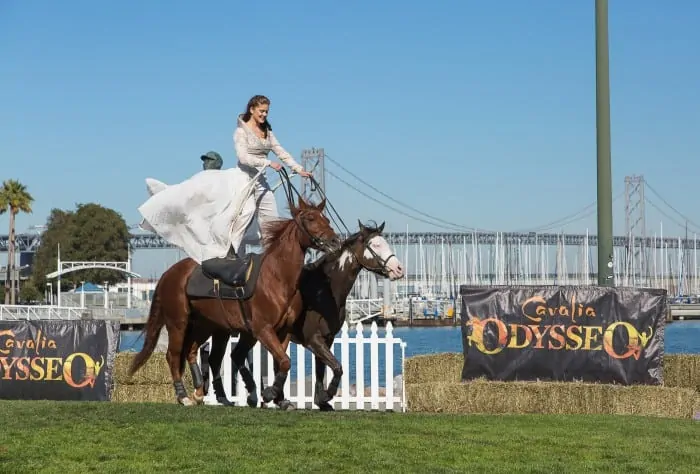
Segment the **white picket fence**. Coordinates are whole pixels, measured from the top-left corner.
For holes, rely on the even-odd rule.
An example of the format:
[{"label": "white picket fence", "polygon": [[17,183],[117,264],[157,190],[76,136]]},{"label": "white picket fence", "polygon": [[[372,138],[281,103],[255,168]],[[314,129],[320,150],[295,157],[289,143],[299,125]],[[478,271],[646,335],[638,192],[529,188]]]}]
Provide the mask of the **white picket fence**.
[{"label": "white picket fence", "polygon": [[[395,354],[400,355],[398,364],[403,375],[406,343],[393,335],[393,327],[389,321],[385,327],[384,334],[380,335],[376,322],[372,322],[368,336],[365,335],[365,329],[361,323],[354,324],[355,333],[352,337],[347,321],[331,347],[334,356],[340,360],[343,370],[339,391],[330,403],[337,410],[395,410],[406,411],[405,388],[402,377],[396,382]],[[314,403],[315,361],[313,354],[302,346],[290,342],[287,352],[291,359],[292,367],[284,387],[285,398],[289,400],[299,409],[319,409]],[[223,362],[222,375],[224,389],[228,399],[235,402],[237,406],[245,406],[248,393],[239,373],[235,394],[231,394],[231,351],[238,340],[238,336],[229,339]],[[258,400],[262,401],[261,391],[264,387],[261,383],[261,375],[266,378],[266,386],[274,381],[273,358],[258,342],[253,349],[253,368],[252,373],[257,386]],[[213,375],[209,369],[209,390],[205,398],[205,404],[217,404],[211,382]],[[332,377],[332,371],[327,367],[324,382],[326,388]],[[366,373],[365,350],[369,347],[369,374]],[[262,373],[263,357],[267,358],[265,374]],[[354,375],[355,383],[351,385],[351,368]],[[383,366],[384,372],[380,385],[380,370]],[[354,347],[354,357],[349,356]],[[310,365],[310,373],[305,369]],[[276,406],[270,402],[269,407]]]}]

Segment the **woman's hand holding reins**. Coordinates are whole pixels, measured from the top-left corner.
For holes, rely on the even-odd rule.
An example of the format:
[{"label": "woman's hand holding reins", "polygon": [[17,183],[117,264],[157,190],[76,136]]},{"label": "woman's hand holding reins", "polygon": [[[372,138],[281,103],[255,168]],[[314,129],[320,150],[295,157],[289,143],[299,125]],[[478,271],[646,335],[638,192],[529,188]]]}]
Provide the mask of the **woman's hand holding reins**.
[{"label": "woman's hand holding reins", "polygon": [[297,174],[303,177],[307,177],[308,178],[313,176],[312,173],[304,170],[300,171]]},{"label": "woman's hand holding reins", "polygon": [[[270,162],[269,166],[276,171],[281,171],[283,167],[281,163],[275,162]],[[298,175],[309,178],[313,176],[312,173],[302,169],[302,170],[297,172]]]}]

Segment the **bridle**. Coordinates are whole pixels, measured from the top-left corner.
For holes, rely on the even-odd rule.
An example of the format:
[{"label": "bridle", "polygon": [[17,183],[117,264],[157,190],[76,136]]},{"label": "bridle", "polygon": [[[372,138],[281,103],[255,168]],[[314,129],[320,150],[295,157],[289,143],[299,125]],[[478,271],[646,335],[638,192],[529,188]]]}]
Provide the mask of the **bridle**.
[{"label": "bridle", "polygon": [[[328,251],[331,249],[329,242],[325,239],[312,235],[298,217],[298,216],[305,211],[301,210],[297,215],[292,214],[292,217],[296,224],[308,238],[313,246]],[[292,196],[293,191],[299,197],[301,198],[301,194],[292,183],[285,169],[281,168],[278,172],[282,175],[285,186],[283,186],[290,209],[294,209],[295,207]]]},{"label": "bridle", "polygon": [[368,250],[373,257],[374,260],[379,262],[379,266],[374,267],[364,264],[357,256],[355,252],[351,252],[352,257],[358,264],[362,268],[368,271],[379,274],[387,278],[390,278],[390,270],[388,267],[388,263],[392,257],[397,258],[394,253],[391,254],[385,259],[378,255],[371,246],[370,242],[373,237],[381,235],[379,232],[373,232],[368,234],[363,243],[363,251]]}]

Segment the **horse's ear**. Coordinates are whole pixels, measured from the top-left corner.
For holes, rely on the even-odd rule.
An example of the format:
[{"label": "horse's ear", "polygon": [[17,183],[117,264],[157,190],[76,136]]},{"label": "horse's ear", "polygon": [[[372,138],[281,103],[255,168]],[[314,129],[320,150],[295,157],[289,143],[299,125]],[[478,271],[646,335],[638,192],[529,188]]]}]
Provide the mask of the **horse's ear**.
[{"label": "horse's ear", "polygon": [[385,225],[385,220],[379,227],[378,229],[379,233],[382,233],[384,229]]},{"label": "horse's ear", "polygon": [[309,204],[300,196],[299,195],[298,204],[298,210],[302,210],[307,209],[309,208]]},{"label": "horse's ear", "polygon": [[316,208],[321,212],[323,212],[325,208],[326,202],[326,198],[323,198],[322,200]]},{"label": "horse's ear", "polygon": [[358,226],[359,228],[362,233],[366,233],[366,228],[358,218]]}]

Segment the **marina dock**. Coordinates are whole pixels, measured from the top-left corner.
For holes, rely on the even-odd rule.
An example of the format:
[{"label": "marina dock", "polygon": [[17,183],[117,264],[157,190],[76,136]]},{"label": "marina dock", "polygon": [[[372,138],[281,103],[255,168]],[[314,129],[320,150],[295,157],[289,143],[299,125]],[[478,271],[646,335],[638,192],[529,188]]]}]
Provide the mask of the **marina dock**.
[{"label": "marina dock", "polygon": [[700,304],[669,304],[670,314],[668,319],[667,317],[667,322],[689,320],[700,320]]}]

